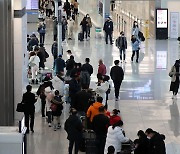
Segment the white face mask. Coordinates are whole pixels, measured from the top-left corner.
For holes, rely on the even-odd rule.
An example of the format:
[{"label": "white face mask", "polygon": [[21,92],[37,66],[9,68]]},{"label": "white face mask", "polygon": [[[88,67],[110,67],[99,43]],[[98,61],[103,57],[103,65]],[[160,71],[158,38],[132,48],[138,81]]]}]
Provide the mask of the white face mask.
[{"label": "white face mask", "polygon": [[147,136],[148,139],[151,139],[151,137]]}]

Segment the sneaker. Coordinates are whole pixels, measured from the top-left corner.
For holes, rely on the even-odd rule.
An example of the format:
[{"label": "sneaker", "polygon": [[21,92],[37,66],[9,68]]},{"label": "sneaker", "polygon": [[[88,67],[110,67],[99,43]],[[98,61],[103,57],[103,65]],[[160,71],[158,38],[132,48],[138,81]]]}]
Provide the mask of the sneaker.
[{"label": "sneaker", "polygon": [[54,130],[55,132],[57,130],[55,125]]},{"label": "sneaker", "polygon": [[51,123],[48,123],[48,126],[51,127]]},{"label": "sneaker", "polygon": [[138,60],[136,60],[136,63],[138,63]]},{"label": "sneaker", "polygon": [[115,97],[115,101],[118,101],[120,99],[116,98]]}]

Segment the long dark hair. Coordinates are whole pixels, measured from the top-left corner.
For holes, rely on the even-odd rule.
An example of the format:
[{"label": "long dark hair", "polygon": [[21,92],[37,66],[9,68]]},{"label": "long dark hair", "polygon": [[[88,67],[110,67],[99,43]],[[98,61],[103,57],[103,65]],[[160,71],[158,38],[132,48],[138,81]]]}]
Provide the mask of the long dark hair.
[{"label": "long dark hair", "polygon": [[119,126],[123,126],[123,122],[124,121],[120,120],[113,125],[112,126],[113,129],[118,126],[121,127]]},{"label": "long dark hair", "polygon": [[[138,24],[137,21],[134,21],[133,24],[133,28],[137,28],[136,27],[138,28]],[[137,25],[134,24],[137,23]]]}]

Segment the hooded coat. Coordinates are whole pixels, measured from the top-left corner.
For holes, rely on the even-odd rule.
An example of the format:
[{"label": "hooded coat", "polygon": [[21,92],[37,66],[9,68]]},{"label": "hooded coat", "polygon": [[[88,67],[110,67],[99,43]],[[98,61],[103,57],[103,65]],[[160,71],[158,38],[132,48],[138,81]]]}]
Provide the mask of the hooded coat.
[{"label": "hooded coat", "polygon": [[91,119],[90,120],[92,123],[94,116],[95,116],[99,114],[99,107],[103,106],[103,104],[99,102],[94,102],[96,103],[92,103],[94,104],[90,106],[87,112],[87,117]]},{"label": "hooded coat", "polygon": [[108,147],[112,145],[112,147],[113,145],[115,149],[115,153],[120,152],[121,152],[121,143],[124,142],[128,142],[129,140],[128,138],[124,136],[123,131],[124,130],[120,127],[118,127],[118,126],[113,129],[111,125],[108,129],[108,131],[106,141],[105,149],[104,154],[107,154],[107,151]]}]

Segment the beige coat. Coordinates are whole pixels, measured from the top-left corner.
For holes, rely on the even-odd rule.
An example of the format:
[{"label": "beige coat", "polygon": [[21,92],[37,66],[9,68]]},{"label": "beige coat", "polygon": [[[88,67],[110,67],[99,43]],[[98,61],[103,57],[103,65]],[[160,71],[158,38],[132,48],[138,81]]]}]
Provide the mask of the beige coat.
[{"label": "beige coat", "polygon": [[176,70],[175,66],[172,66],[171,71],[170,69],[169,75],[171,78],[171,82],[175,82],[176,80]]}]

